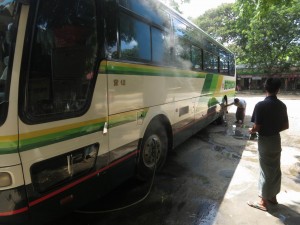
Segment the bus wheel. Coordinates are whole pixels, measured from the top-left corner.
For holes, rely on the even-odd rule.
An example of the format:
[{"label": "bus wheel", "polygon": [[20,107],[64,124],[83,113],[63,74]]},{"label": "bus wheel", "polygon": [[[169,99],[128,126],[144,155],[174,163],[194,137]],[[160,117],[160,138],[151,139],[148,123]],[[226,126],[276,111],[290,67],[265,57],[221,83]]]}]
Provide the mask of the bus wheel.
[{"label": "bus wheel", "polygon": [[217,125],[221,125],[224,124],[225,120],[226,122],[226,117],[224,112],[222,112],[220,116],[215,120],[215,122]]},{"label": "bus wheel", "polygon": [[[222,108],[224,109],[221,110],[221,114],[220,115],[215,121],[217,125],[221,125],[225,123],[223,122],[226,122],[226,114],[228,113],[227,109]],[[222,107],[225,107],[223,106],[228,104],[227,96],[224,96],[222,100],[222,104],[221,102]]]},{"label": "bus wheel", "polygon": [[138,173],[137,175],[139,179],[146,180],[153,176],[154,172],[160,170],[163,166],[165,162],[167,154],[168,146],[168,139],[166,131],[164,127],[159,123],[153,123],[147,129],[142,141],[141,148],[138,165]]}]

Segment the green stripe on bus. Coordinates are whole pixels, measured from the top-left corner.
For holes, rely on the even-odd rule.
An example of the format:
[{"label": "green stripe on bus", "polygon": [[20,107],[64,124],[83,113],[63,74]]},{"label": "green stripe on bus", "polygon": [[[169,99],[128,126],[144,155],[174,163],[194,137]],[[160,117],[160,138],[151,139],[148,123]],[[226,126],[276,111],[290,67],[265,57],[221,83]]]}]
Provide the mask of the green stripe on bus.
[{"label": "green stripe on bus", "polygon": [[[104,126],[104,122],[100,122],[102,123],[97,123],[92,125],[84,126],[77,128],[67,130],[43,135],[37,137],[20,139],[19,148],[20,152],[25,151],[36,148],[68,140],[75,138],[93,133],[102,130]],[[114,115],[110,117],[110,121],[109,128],[119,126],[128,123],[133,122],[137,120],[137,113],[141,113],[144,119],[148,111],[148,108],[146,109],[136,111],[123,113],[118,115]],[[3,141],[0,145],[0,154],[11,154],[19,152],[17,151],[18,142],[16,141]]]},{"label": "green stripe on bus", "polygon": [[103,129],[104,125],[104,123],[98,123],[100,124],[88,125],[90,126],[85,126],[78,128],[60,132],[49,134],[42,136],[34,138],[31,138],[20,140],[20,151],[26,151],[31,149],[40,147],[68,140],[82,136],[93,133],[97,132]]},{"label": "green stripe on bus", "polygon": [[134,114],[126,116],[127,117],[122,118],[110,119],[109,124],[109,128],[117,127],[118,126],[132,122],[136,121],[137,117],[136,119],[136,113],[134,113]]},{"label": "green stripe on bus", "polygon": [[216,91],[218,84],[220,78],[222,78],[222,75],[214,74],[207,74],[205,80],[202,91],[202,94],[214,93]]},{"label": "green stripe on bus", "polygon": [[213,78],[211,88],[212,91],[215,92],[217,87],[220,76],[216,75],[214,75]]},{"label": "green stripe on bus", "polygon": [[18,142],[16,141],[12,141],[14,142],[8,142],[0,143],[0,155],[3,154],[13,154],[18,152],[17,150]]},{"label": "green stripe on bus", "polygon": [[130,112],[123,113],[115,115],[109,117],[109,128],[117,127],[118,126],[129,123],[137,121],[137,113],[141,114],[141,118],[145,118],[149,109],[147,108],[148,109],[134,111]]},{"label": "green stripe on bus", "polygon": [[202,90],[202,94],[206,94],[211,92],[211,86],[213,78],[213,74],[207,74],[206,77]]},{"label": "green stripe on bus", "polygon": [[149,66],[132,66],[120,63],[109,63],[107,67],[107,73],[110,74],[114,74],[133,75],[137,75],[158,76],[182,77],[201,78],[205,78],[206,74],[202,72],[197,72],[181,70],[172,68],[173,69],[165,68],[157,68]]}]

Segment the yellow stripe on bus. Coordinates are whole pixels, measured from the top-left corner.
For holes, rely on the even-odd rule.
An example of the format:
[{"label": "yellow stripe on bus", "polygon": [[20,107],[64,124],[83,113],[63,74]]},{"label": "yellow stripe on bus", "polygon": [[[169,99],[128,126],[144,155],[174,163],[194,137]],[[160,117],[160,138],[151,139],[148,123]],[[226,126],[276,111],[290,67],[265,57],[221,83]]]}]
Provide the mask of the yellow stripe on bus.
[{"label": "yellow stripe on bus", "polygon": [[24,139],[35,138],[41,136],[47,135],[49,134],[56,133],[73,129],[95,124],[100,123],[105,121],[105,118],[100,118],[102,119],[98,119],[72,124],[66,125],[64,126],[56,127],[48,129],[40,130],[32,132],[20,134],[20,139]]}]

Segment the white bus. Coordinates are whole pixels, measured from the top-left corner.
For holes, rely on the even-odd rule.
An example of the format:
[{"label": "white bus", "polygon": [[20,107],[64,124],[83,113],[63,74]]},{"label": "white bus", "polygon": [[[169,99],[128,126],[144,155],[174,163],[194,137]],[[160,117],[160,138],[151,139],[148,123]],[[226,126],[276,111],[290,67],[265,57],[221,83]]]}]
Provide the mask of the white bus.
[{"label": "white bus", "polygon": [[215,120],[221,121],[225,110],[224,104],[232,100],[235,94],[235,64],[233,54],[196,26],[157,0],[0,0],[0,194],[0,225],[21,224],[42,224],[49,218],[60,216],[104,195],[129,177],[136,176],[147,179],[156,167],[162,167],[170,150]]}]

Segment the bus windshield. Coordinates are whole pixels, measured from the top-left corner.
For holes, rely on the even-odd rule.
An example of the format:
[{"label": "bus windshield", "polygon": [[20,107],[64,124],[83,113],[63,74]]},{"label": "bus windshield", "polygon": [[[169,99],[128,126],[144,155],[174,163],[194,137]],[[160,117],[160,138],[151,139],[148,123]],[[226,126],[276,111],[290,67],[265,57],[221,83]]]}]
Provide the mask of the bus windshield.
[{"label": "bus windshield", "polygon": [[[9,67],[9,63],[12,59],[12,52],[13,52],[11,48],[12,44],[12,40],[14,40],[13,33],[13,26],[15,23],[15,6],[17,5],[15,0],[2,0],[0,3],[0,104],[6,102],[8,98],[7,92],[8,88],[6,86],[10,78]],[[2,114],[3,110],[1,110],[0,113]]]}]

